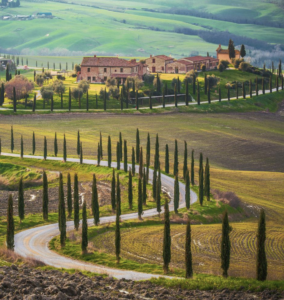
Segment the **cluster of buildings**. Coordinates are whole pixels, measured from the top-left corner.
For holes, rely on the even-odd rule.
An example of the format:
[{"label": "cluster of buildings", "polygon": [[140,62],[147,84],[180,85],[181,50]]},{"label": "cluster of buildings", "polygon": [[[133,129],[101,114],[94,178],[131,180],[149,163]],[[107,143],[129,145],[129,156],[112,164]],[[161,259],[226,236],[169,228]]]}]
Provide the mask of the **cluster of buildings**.
[{"label": "cluster of buildings", "polygon": [[[220,44],[216,51],[217,55],[217,59],[209,56],[196,56],[184,58],[177,60],[169,56],[163,55],[151,56],[144,61],[137,62],[136,59],[127,60],[116,57],[97,57],[95,54],[94,57],[84,57],[81,64],[81,72],[79,72],[77,77],[78,81],[83,79],[93,83],[98,83],[105,82],[107,78],[112,77],[117,79],[122,83],[124,83],[128,77],[134,77],[136,76],[142,79],[143,75],[151,73],[185,74],[191,70],[200,71],[204,65],[207,70],[213,70],[217,68],[220,60],[226,60],[230,61],[228,49],[222,49]],[[239,50],[235,50],[236,58],[240,58],[240,54]]]},{"label": "cluster of buildings", "polygon": [[51,12],[40,12],[35,15],[6,15],[2,16],[2,20],[7,20],[5,21],[14,20],[23,21],[28,20],[32,20],[36,18],[45,18],[52,19],[54,17]]}]

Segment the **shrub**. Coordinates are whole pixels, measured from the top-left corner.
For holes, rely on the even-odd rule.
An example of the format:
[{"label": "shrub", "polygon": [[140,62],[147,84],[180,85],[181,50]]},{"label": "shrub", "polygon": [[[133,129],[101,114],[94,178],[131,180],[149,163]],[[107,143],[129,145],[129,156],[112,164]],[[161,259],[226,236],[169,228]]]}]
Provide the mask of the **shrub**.
[{"label": "shrub", "polygon": [[209,84],[210,88],[214,87],[215,86],[220,82],[220,78],[215,76],[216,75],[210,75],[208,76],[207,77],[207,81]]},{"label": "shrub", "polygon": [[38,74],[37,76],[36,74],[35,81],[37,84],[37,85],[42,86],[45,80],[45,78],[42,74]]},{"label": "shrub", "polygon": [[76,78],[77,78],[77,74],[72,74],[71,77]]},{"label": "shrub", "polygon": [[111,77],[107,78],[107,79],[105,83],[106,86],[109,87],[116,87],[117,85],[117,80],[115,78]]},{"label": "shrub", "polygon": [[147,74],[143,75],[143,80],[145,84],[152,85],[154,80],[155,76],[151,74]]},{"label": "shrub", "polygon": [[246,72],[249,72],[251,69],[251,65],[249,63],[242,61],[244,62],[241,62],[239,66],[239,70]]},{"label": "shrub", "polygon": [[196,74],[195,70],[192,70],[186,73],[186,74],[183,82],[188,81],[186,82],[191,83],[193,82],[193,78],[195,75],[195,78],[197,74]]},{"label": "shrub", "polygon": [[65,91],[65,87],[62,81],[58,80],[55,80],[53,83],[53,89],[55,93],[60,94],[62,93],[62,95]]},{"label": "shrub", "polygon": [[43,86],[40,91],[41,93],[41,95],[43,99],[43,100],[47,101],[45,100],[50,100],[52,97],[54,93],[53,90],[53,86]]},{"label": "shrub", "polygon": [[229,61],[225,60],[222,60],[218,63],[221,64],[219,63],[224,64],[222,65],[226,68],[224,69],[228,68],[229,64],[230,64]]},{"label": "shrub", "polygon": [[15,86],[16,94],[16,100],[22,99],[28,94],[32,91],[34,87],[34,83],[22,75],[18,75],[13,78],[13,79],[9,81],[5,84],[5,88],[6,96],[10,99],[12,100],[13,98],[13,89]]},{"label": "shrub", "polygon": [[111,87],[109,90],[109,91],[113,98],[114,98],[118,99],[120,95],[120,92],[118,88],[116,87]]},{"label": "shrub", "polygon": [[90,85],[88,81],[86,80],[81,80],[78,85],[78,88],[82,90],[84,92],[82,93],[87,93],[87,92],[89,89]]},{"label": "shrub", "polygon": [[217,69],[221,72],[222,72],[226,69],[222,63],[219,63]]},{"label": "shrub", "polygon": [[81,71],[81,66],[77,64],[75,64],[74,69],[75,74],[76,73]]},{"label": "shrub", "polygon": [[234,59],[236,58],[232,59],[232,62],[234,66],[234,68],[238,69],[241,63],[244,62],[244,59]]},{"label": "shrub", "polygon": [[59,74],[58,76],[57,74],[57,79],[60,80],[65,80],[65,77]]},{"label": "shrub", "polygon": [[[178,79],[177,78],[173,78],[171,82],[171,85],[174,89],[175,85],[177,86],[177,90],[181,88],[181,81],[178,81]],[[179,82],[179,88],[178,86],[178,82]]]},{"label": "shrub", "polygon": [[228,204],[232,207],[236,209],[240,207],[241,204],[241,200],[235,193],[231,192],[223,192],[218,190],[214,190],[212,191],[213,197],[217,200],[219,200],[224,203]]},{"label": "shrub", "polygon": [[106,89],[102,88],[101,89],[99,93],[101,99],[104,99],[104,95],[106,94],[106,100],[109,100],[110,96],[110,92],[104,90]]},{"label": "shrub", "polygon": [[72,87],[71,93],[72,97],[77,100],[80,98],[82,98],[83,94],[83,90],[80,88],[75,88],[77,87],[73,88]]}]

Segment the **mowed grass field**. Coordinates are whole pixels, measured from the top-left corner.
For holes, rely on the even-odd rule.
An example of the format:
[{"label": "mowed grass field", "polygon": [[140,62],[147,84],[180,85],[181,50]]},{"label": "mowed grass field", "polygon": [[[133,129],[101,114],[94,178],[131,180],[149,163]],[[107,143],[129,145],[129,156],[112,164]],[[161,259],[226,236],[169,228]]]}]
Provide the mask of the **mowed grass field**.
[{"label": "mowed grass field", "polygon": [[[7,14],[18,15],[35,15],[39,12],[52,12],[55,17],[54,19],[37,19],[29,21],[0,21],[0,43],[6,49],[11,48],[33,54],[48,55],[52,50],[54,55],[77,55],[81,52],[95,52],[102,55],[115,54],[126,56],[145,56],[161,53],[178,57],[187,56],[193,51],[197,51],[203,55],[207,53],[216,54],[216,45],[208,42],[195,35],[186,35],[175,33],[176,28],[183,28],[199,30],[215,30],[222,31],[227,30],[234,34],[248,37],[274,44],[282,44],[284,28],[278,28],[265,26],[265,20],[282,22],[283,9],[275,3],[268,3],[264,0],[247,2],[243,0],[238,2],[232,2],[212,0],[202,0],[197,3],[193,1],[185,3],[181,1],[173,3],[167,0],[161,1],[147,1],[143,4],[138,1],[113,1],[103,2],[99,0],[84,0],[74,3],[37,1],[36,4],[23,0],[18,8],[7,8],[0,11],[0,17]],[[191,16],[186,16],[170,14],[171,8],[186,9],[192,9],[213,14],[217,20]],[[238,24],[231,22],[218,20],[219,18],[231,16],[235,18],[247,18],[252,24]],[[253,24],[253,20],[263,20],[264,26]]]}]

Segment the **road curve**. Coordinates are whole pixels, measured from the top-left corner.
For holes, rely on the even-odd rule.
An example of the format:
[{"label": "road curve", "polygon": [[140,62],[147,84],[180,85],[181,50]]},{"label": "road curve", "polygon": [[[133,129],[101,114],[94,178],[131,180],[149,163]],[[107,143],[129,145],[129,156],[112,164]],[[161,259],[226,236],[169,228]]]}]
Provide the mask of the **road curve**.
[{"label": "road curve", "polygon": [[[145,280],[153,277],[157,277],[161,276],[133,271],[122,270],[96,265],[62,256],[55,252],[49,249],[49,243],[53,237],[59,235],[58,224],[52,224],[44,226],[29,229],[16,234],[15,237],[15,252],[24,257],[30,257],[43,262],[47,265],[59,268],[71,269],[75,269],[108,275],[120,279],[122,278],[134,280]],[[174,179],[161,173],[162,189],[167,192],[172,201],[173,198],[174,190]],[[185,207],[185,186],[183,183],[179,183],[180,189],[180,208]],[[107,217],[100,217],[100,224],[115,222],[115,216],[109,216]],[[138,219],[138,214],[136,213],[121,215],[121,219],[123,220]],[[151,209],[144,211],[143,217],[149,217],[157,215],[156,209]],[[67,232],[74,229],[74,225],[73,221],[67,221]],[[197,200],[197,196],[195,192],[191,191],[191,203],[195,203]],[[84,159],[83,164],[96,164],[96,160]],[[24,158],[42,159],[44,158],[41,156],[24,155]],[[63,159],[59,157],[47,157],[47,160],[51,160],[62,161]],[[5,156],[19,157],[19,154],[3,153],[1,154]],[[78,163],[80,159],[67,158],[67,162],[74,162]],[[149,174],[150,181],[152,181],[153,175],[153,170],[150,169]],[[170,211],[174,210],[173,204],[171,200],[169,207]],[[93,226],[93,219],[88,219],[88,225]],[[107,161],[101,161],[101,166],[107,166]],[[116,167],[117,163],[112,163],[112,167]],[[136,166],[136,172],[138,172],[139,166]],[[120,167],[123,168],[123,162]]]}]

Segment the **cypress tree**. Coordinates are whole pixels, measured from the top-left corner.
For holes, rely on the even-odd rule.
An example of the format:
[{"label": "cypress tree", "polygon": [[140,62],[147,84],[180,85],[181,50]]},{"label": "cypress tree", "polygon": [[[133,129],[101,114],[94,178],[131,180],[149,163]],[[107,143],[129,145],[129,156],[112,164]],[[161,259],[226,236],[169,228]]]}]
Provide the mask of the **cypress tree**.
[{"label": "cypress tree", "polygon": [[23,137],[21,134],[21,148],[20,157],[23,158],[24,152],[24,148]]},{"label": "cypress tree", "polygon": [[115,236],[115,247],[116,259],[116,263],[119,264],[120,260],[120,251],[121,243],[120,226],[120,216],[119,207],[117,207],[116,212],[116,219]]},{"label": "cypress tree", "polygon": [[154,169],[153,174],[152,190],[153,197],[156,202],[156,196],[157,192],[156,188],[157,190],[157,171],[158,170]]},{"label": "cypress tree", "polygon": [[78,129],[77,136],[77,154],[79,157],[80,153],[80,145],[81,147],[80,140],[80,133]]},{"label": "cypress tree", "polygon": [[97,154],[97,165],[100,166],[100,161],[101,157],[100,152],[100,143],[98,143]]},{"label": "cypress tree", "polygon": [[43,171],[43,218],[46,222],[48,219],[48,204],[49,200],[48,195],[48,183],[47,176],[45,171]]},{"label": "cypress tree", "polygon": [[265,281],[267,277],[267,263],[265,247],[266,233],[266,226],[265,213],[263,209],[262,208],[260,215],[258,226],[257,239],[257,259],[256,266],[257,280],[261,281]]},{"label": "cypress tree", "polygon": [[219,102],[221,102],[222,98],[220,85],[219,87]]},{"label": "cypress tree", "polygon": [[180,93],[180,88],[181,86],[179,76],[177,79],[177,92]]},{"label": "cypress tree", "polygon": [[178,104],[177,97],[177,86],[175,83],[174,92],[174,99],[175,107],[179,106],[176,104]]},{"label": "cypress tree", "polygon": [[192,258],[191,245],[191,228],[190,219],[188,219],[186,231],[185,248],[185,270],[186,268],[185,278],[192,278],[193,274]]},{"label": "cypress tree", "polygon": [[146,205],[147,197],[147,181],[146,174],[146,170],[144,167],[143,178],[143,186],[142,190],[143,198],[143,205]]},{"label": "cypress tree", "polygon": [[[33,112],[35,112],[36,108],[36,94],[34,94],[33,107]],[[27,98],[26,97],[26,99],[27,99]]]},{"label": "cypress tree", "polygon": [[87,253],[88,241],[88,230],[87,215],[86,202],[85,200],[83,204],[82,217],[82,240],[81,244],[82,254],[86,254]]},{"label": "cypress tree", "polygon": [[151,149],[150,134],[148,133],[147,137],[146,154],[146,174],[147,184],[149,180],[149,173],[150,161],[151,153]]},{"label": "cypress tree", "polygon": [[257,97],[259,93],[258,92],[258,78],[256,76],[256,95]]},{"label": "cypress tree", "polygon": [[132,175],[135,176],[135,151],[133,146],[132,148],[132,169],[131,167],[132,171]]},{"label": "cypress tree", "polygon": [[122,152],[123,150],[123,146],[122,135],[120,131],[119,136],[119,143],[120,149],[119,147],[120,155],[120,161],[124,160],[123,159]]},{"label": "cypress tree", "polygon": [[57,134],[55,131],[54,144],[54,153],[55,157],[57,157],[58,151],[57,135]]},{"label": "cypress tree", "polygon": [[124,172],[127,172],[127,166],[128,168],[127,159],[127,142],[128,141],[124,140]]},{"label": "cypress tree", "polygon": [[164,229],[163,248],[163,263],[164,274],[167,274],[169,270],[169,264],[171,260],[171,244],[170,225],[170,218],[168,202],[167,199],[165,203],[164,223]]},{"label": "cypress tree", "polygon": [[120,160],[121,156],[120,151],[120,144],[121,143],[117,142],[117,147],[116,151],[117,157],[117,170],[120,170]]},{"label": "cypress tree", "polygon": [[116,184],[117,182],[116,191],[116,208],[118,211],[120,217],[121,214],[121,194],[120,183],[119,174],[117,174],[117,179]]},{"label": "cypress tree", "polygon": [[239,99],[239,89],[238,82],[236,82],[236,98]]},{"label": "cypress tree", "polygon": [[60,236],[60,241],[61,247],[63,247],[65,246],[66,234],[66,219],[65,208],[64,197],[63,184],[63,180],[62,173],[60,173],[59,176],[59,196],[58,213],[58,217]]},{"label": "cypress tree", "polygon": [[129,175],[128,190],[128,197],[129,209],[133,210],[132,209],[133,197],[132,180],[132,173],[130,169],[129,170]]},{"label": "cypress tree", "polygon": [[33,131],[32,142],[32,153],[34,156],[36,148],[36,143],[35,134]]},{"label": "cypress tree", "polygon": [[112,211],[115,211],[116,207],[116,196],[115,198],[116,192],[116,183],[115,174],[115,170],[113,169],[112,179],[111,186],[111,199]]},{"label": "cypress tree", "polygon": [[188,168],[188,154],[187,147],[187,143],[188,142],[184,141],[184,158],[183,173],[183,179],[185,180],[186,175]]},{"label": "cypress tree", "polygon": [[67,154],[66,139],[65,135],[64,133],[63,146],[63,161],[66,162],[67,160]]},{"label": "cypress tree", "polygon": [[149,98],[149,106],[152,111],[152,100],[151,93],[150,91]]},{"label": "cypress tree", "polygon": [[136,136],[136,163],[139,163],[140,145],[140,139],[139,130],[137,127]]},{"label": "cypress tree", "polygon": [[14,251],[14,226],[13,207],[13,199],[11,194],[10,193],[8,201],[7,218],[7,226],[6,239],[7,249]]},{"label": "cypress tree", "polygon": [[77,232],[79,228],[79,198],[78,181],[78,176],[76,172],[74,175],[74,227]]},{"label": "cypress tree", "polygon": [[186,79],[185,84],[186,88],[185,103],[187,107],[189,103],[188,104],[189,96],[189,91],[188,82]]},{"label": "cypress tree", "polygon": [[262,93],[264,96],[265,92],[265,85],[264,78],[262,78]]},{"label": "cypress tree", "polygon": [[179,185],[178,176],[176,175],[175,174],[174,190],[174,210],[176,214],[178,213],[179,203],[180,194],[179,189]]},{"label": "cypress tree", "polygon": [[154,166],[154,170],[156,170],[157,171],[159,167],[160,160],[159,151],[159,138],[157,133],[156,137],[155,150]]},{"label": "cypress tree", "polygon": [[143,208],[143,193],[142,188],[143,190],[142,183],[142,179],[143,178],[139,177],[138,182],[138,219],[141,220],[142,220]]},{"label": "cypress tree", "polygon": [[270,76],[269,81],[269,85],[270,93],[272,93],[272,76]]},{"label": "cypress tree", "polygon": [[0,105],[1,107],[4,103],[5,97],[5,90],[4,83],[1,84],[0,95]]},{"label": "cypress tree", "polygon": [[111,149],[111,138],[112,137],[108,136],[108,166],[110,169],[111,165],[112,156]]},{"label": "cypress tree", "polygon": [[191,184],[193,185],[195,184],[194,179],[194,150],[192,150],[191,161]]},{"label": "cypress tree", "polygon": [[177,140],[175,140],[175,145],[174,160],[174,174],[172,175],[177,176],[178,176],[178,163],[179,165],[178,158],[178,149]]},{"label": "cypress tree", "polygon": [[276,90],[278,93],[279,89],[279,78],[280,77],[276,76]]},{"label": "cypress tree", "polygon": [[168,174],[169,174],[169,149],[168,144],[166,144],[165,151],[165,173]]},{"label": "cypress tree", "polygon": [[82,143],[81,141],[80,148],[80,164],[83,164],[83,152]]},{"label": "cypress tree", "polygon": [[208,85],[207,99],[208,97],[208,104],[211,104],[211,99],[210,88]]},{"label": "cypress tree", "polygon": [[139,176],[142,180],[143,174],[143,151],[141,146],[140,150],[139,159]]},{"label": "cypress tree", "polygon": [[47,157],[47,140],[45,135],[44,137],[44,152],[43,155],[44,153],[43,157],[45,161]]},{"label": "cypress tree", "polygon": [[165,87],[163,88],[162,97],[162,103],[164,109],[165,107]]},{"label": "cypress tree", "polygon": [[230,253],[231,247],[230,238],[229,233],[230,235],[231,228],[229,224],[228,215],[227,211],[225,211],[223,215],[222,228],[221,250],[221,267],[223,270],[223,277],[228,277],[228,271],[230,263]]},{"label": "cypress tree", "polygon": [[199,201],[201,206],[203,205],[204,189],[203,180],[204,182],[203,167],[203,157],[201,152],[200,154],[200,159],[199,176]]},{"label": "cypress tree", "polygon": [[102,138],[102,134],[100,131],[100,151],[101,159],[103,159],[103,149]]},{"label": "cypress tree", "polygon": [[246,92],[245,88],[245,84],[243,81],[242,85],[243,97],[243,99],[246,99]]},{"label": "cypress tree", "polygon": [[68,214],[68,218],[71,218],[72,214],[72,194],[71,181],[71,177],[70,173],[68,173],[67,178],[67,204]]},{"label": "cypress tree", "polygon": [[93,178],[92,193],[92,212],[94,219],[94,224],[97,226],[99,224],[100,220],[99,203],[98,198],[97,184],[96,180],[96,176],[97,175],[93,174]]},{"label": "cypress tree", "polygon": [[190,182],[189,171],[186,172],[185,181],[185,199],[186,207],[189,211],[190,207]]},{"label": "cypress tree", "polygon": [[11,151],[13,154],[14,146],[14,139],[13,126],[11,126]]},{"label": "cypress tree", "polygon": [[252,81],[250,78],[249,87],[250,98],[252,98]]},{"label": "cypress tree", "polygon": [[20,224],[23,219],[24,221],[25,213],[25,208],[24,195],[23,178],[21,177],[19,182],[18,197],[18,213],[20,221]]},{"label": "cypress tree", "polygon": [[199,106],[200,104],[200,90],[199,81],[197,81],[197,102]]},{"label": "cypress tree", "polygon": [[159,212],[159,216],[160,218],[161,206],[161,172],[159,167],[158,178],[157,177],[156,191],[156,197],[157,209],[158,214]]}]

